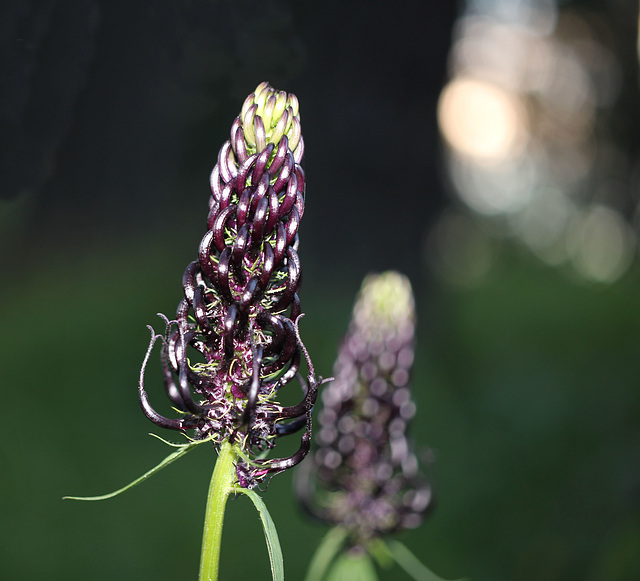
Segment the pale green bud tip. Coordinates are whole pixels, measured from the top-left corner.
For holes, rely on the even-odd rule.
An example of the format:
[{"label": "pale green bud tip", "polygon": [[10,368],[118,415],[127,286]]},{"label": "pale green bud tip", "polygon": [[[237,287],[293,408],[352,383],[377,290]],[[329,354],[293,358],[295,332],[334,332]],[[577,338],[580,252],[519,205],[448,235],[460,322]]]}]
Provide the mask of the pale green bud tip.
[{"label": "pale green bud tip", "polygon": [[301,134],[298,99],[295,95],[273,89],[267,82],[263,82],[246,98],[241,111],[240,118],[248,151],[252,152],[261,151],[269,142],[277,146],[284,136],[287,136],[289,150],[295,152],[301,141]]},{"label": "pale green bud tip", "polygon": [[407,277],[395,271],[388,271],[377,275],[369,275],[364,280],[354,310],[354,323],[363,330],[369,329],[373,332],[386,330],[399,331],[406,326],[413,326],[415,319],[415,305],[411,285]]}]

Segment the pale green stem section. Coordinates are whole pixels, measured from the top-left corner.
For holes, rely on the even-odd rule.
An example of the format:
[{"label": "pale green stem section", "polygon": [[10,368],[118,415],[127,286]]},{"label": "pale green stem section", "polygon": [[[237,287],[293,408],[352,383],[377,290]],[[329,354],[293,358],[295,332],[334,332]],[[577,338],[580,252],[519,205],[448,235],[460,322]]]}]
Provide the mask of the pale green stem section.
[{"label": "pale green stem section", "polygon": [[222,445],[213,472],[208,494],[203,535],[199,581],[217,581],[218,577],[222,532],[225,507],[228,495],[232,490],[236,480],[235,461],[237,457],[237,450],[226,440]]}]

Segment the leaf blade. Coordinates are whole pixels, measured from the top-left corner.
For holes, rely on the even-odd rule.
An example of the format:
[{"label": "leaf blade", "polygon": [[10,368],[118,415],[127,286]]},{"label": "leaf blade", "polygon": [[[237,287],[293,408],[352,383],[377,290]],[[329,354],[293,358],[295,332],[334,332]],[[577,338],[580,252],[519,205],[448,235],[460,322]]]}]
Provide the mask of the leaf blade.
[{"label": "leaf blade", "polygon": [[233,491],[244,494],[251,499],[259,514],[262,522],[270,561],[273,581],[284,581],[284,566],[282,552],[277,532],[273,521],[264,502],[259,495],[252,490],[235,486]]},{"label": "leaf blade", "polygon": [[133,481],[123,487],[112,492],[103,495],[82,497],[80,496],[63,496],[62,500],[93,501],[98,501],[110,499],[130,489],[144,481],[167,466],[172,463],[203,441],[197,441],[183,446],[178,450],[172,453],[165,458],[158,464]]}]

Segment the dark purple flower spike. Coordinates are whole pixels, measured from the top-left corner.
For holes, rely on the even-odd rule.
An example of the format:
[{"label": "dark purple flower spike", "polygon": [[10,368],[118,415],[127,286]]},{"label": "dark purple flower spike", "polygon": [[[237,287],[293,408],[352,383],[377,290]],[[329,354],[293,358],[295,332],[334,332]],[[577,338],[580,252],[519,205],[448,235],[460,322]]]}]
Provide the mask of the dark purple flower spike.
[{"label": "dark purple flower spike", "polygon": [[418,526],[431,502],[431,489],[428,481],[419,474],[418,463],[406,435],[407,424],[415,413],[409,383],[414,354],[415,307],[410,282],[403,276],[393,271],[366,278],[354,308],[353,317],[334,368],[335,379],[322,391],[323,408],[319,416],[320,430],[316,439],[318,446],[301,468],[296,488],[303,505],[314,515],[347,531],[352,545],[366,548],[371,541],[398,530]]},{"label": "dark purple flower spike", "polygon": [[[299,243],[298,228],[304,212],[305,176],[300,164],[304,150],[296,97],[262,83],[246,100],[231,129],[231,137],[221,148],[212,174],[207,231],[200,244],[197,259],[187,266],[182,279],[184,296],[173,321],[166,320],[165,336],[152,334],[151,348],[156,339],[161,339],[164,384],[171,403],[182,415],[177,418],[165,418],[151,407],[143,383],[144,365],[139,388],[141,407],[150,420],[161,427],[183,431],[191,430],[194,440],[211,439],[217,446],[228,440],[238,451],[237,473],[239,485],[250,489],[267,476],[296,465],[310,449],[311,415],[319,384],[299,335],[301,266],[297,251]],[[266,459],[257,457],[273,447],[275,438],[305,429],[299,450],[287,459]],[[299,405],[287,407],[277,404],[278,391],[297,378],[305,395]],[[302,352],[310,370],[306,382],[298,372]]]}]

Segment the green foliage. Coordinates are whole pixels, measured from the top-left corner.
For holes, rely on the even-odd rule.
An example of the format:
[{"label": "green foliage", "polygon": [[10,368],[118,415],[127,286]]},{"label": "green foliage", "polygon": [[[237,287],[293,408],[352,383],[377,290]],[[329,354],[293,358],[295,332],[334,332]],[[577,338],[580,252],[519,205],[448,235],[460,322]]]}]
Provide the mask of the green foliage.
[{"label": "green foliage", "polygon": [[249,497],[258,511],[262,522],[270,561],[273,581],[284,581],[284,564],[282,552],[277,532],[273,521],[263,500],[252,490],[235,486],[234,492],[243,494]]}]

